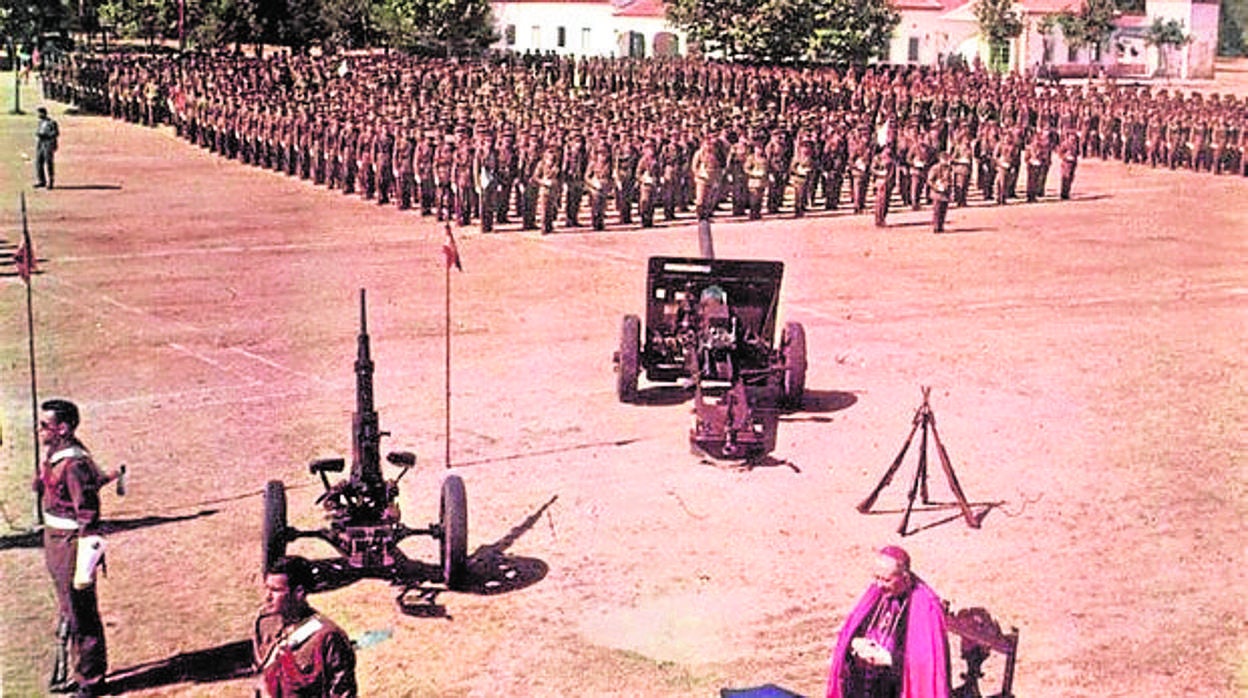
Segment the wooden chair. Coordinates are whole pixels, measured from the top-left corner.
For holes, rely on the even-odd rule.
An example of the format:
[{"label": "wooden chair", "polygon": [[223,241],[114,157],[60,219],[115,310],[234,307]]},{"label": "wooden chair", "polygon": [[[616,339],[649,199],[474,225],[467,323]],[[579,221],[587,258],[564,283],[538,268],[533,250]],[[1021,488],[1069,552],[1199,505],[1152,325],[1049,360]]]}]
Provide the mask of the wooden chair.
[{"label": "wooden chair", "polygon": [[982,665],[993,652],[1003,655],[1005,663],[1000,692],[986,698],[1013,698],[1012,685],[1017,655],[1019,631],[1012,626],[1009,633],[1004,633],[999,625],[983,607],[973,607],[952,613],[947,604],[945,609],[947,630],[960,638],[960,655],[966,663],[966,671],[962,676],[964,683],[953,690],[953,698],[985,698],[979,688],[979,681],[983,676]]}]

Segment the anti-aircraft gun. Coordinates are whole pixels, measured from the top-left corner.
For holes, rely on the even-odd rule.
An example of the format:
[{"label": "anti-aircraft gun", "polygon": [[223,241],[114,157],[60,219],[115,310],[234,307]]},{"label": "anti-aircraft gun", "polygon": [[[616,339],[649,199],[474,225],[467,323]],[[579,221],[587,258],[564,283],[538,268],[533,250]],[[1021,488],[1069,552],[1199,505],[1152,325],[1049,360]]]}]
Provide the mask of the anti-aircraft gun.
[{"label": "anti-aircraft gun", "polygon": [[385,459],[401,469],[392,480],[383,478],[379,442],[390,433],[381,430],[373,398],[373,364],[367,327],[365,290],[360,290],[360,327],[357,358],[354,365],[356,377],[356,407],[352,421],[352,465],[348,478],[331,483],[327,473],[341,473],[345,468],[344,458],[317,459],[309,465],[309,471],[320,476],[325,489],[316,501],[324,507],[329,523],[328,528],[314,531],[297,530],[287,524],[285,486],[281,480],[268,481],[265,489],[262,540],[262,555],[264,568],[283,555],[289,543],[299,538],[318,538],[335,547],[350,567],[369,573],[386,573],[407,559],[397,546],[400,541],[412,535],[429,535],[439,542],[442,577],[448,588],[457,588],[464,583],[467,559],[467,502],[463,479],[453,474],[447,476],[441,486],[439,520],[422,528],[411,528],[400,522],[399,481],[416,463],[416,456],[409,452],[390,452]]}]

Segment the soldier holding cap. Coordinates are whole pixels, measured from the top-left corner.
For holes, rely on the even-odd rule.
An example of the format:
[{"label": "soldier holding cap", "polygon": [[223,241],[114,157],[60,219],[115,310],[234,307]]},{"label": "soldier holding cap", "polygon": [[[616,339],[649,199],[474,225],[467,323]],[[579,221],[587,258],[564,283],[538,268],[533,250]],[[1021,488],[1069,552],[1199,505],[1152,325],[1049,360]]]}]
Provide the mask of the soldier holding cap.
[{"label": "soldier holding cap", "polygon": [[[99,614],[94,574],[101,557],[84,546],[93,545],[95,550],[102,551],[102,540],[97,534],[100,517],[100,488],[121,476],[121,471],[102,472],[75,433],[81,419],[76,404],[66,400],[54,399],[41,403],[40,438],[46,449],[46,457],[32,487],[41,496],[43,505],[45,561],[54,583],[60,617],[57,633],[60,645],[50,687],[55,693],[76,691],[77,696],[98,696],[107,668],[107,658],[103,624]],[[72,648],[73,680],[69,678],[68,663]]]}]

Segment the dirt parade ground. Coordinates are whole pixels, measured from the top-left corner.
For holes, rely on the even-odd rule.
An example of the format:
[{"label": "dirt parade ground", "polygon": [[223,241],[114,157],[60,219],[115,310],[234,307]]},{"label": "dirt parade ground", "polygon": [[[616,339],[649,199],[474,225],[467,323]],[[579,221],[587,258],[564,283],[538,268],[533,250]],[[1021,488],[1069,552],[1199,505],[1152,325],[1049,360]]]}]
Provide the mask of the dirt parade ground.
[{"label": "dirt parade ground", "polygon": [[[465,591],[444,591],[430,580],[333,579],[310,600],[356,639],[362,696],[717,696],[720,689],[773,683],[809,697],[823,695],[834,636],[871,578],[874,549],[899,542],[911,553],[917,573],[956,609],[981,606],[1020,636],[1014,693],[1029,697],[1248,696],[1248,403],[1244,343],[1248,326],[1248,179],[1082,160],[1070,202],[1057,201],[1055,171],[1042,202],[951,209],[947,234],[931,234],[929,212],[893,211],[884,230],[847,211],[753,222],[717,216],[713,228],[717,256],[785,262],[779,318],[804,324],[810,360],[804,406],[783,416],[773,457],[752,466],[702,460],[689,452],[690,393],[643,383],[641,405],[617,401],[612,361],[624,313],[644,313],[647,258],[699,253],[691,217],[655,229],[491,234],[457,228],[464,271],[451,273],[450,463],[468,487],[470,575]],[[113,692],[139,696],[251,696],[248,642],[260,601],[262,490],[269,479],[286,481],[291,525],[310,530],[323,525],[312,459],[350,455],[360,288],[366,289],[384,450],[413,450],[420,462],[401,482],[404,522],[421,527],[437,519],[446,445],[444,234],[438,222],[221,158],[159,130],[49,107],[62,128],[56,190],[31,189],[36,85],[23,92],[24,115],[11,115],[9,82],[0,123],[0,349],[1,367],[0,695],[41,696],[52,663],[55,599],[32,522],[31,401],[25,288],[10,260],[21,238],[20,196],[24,191],[40,272],[32,279],[38,396],[76,399],[85,413],[80,435],[103,466],[129,465],[128,495],[104,494],[109,566],[99,586]],[[917,511],[906,538],[896,532],[917,467],[915,446],[871,515],[855,510],[901,450],[925,387],[929,386],[940,437],[983,527],[973,530],[951,509]],[[436,543],[422,536],[402,543],[414,560],[436,565]],[[328,544],[301,539],[290,550],[318,560],[335,557]],[[934,464],[928,476],[935,500],[950,501],[946,479]],[[994,656],[982,689],[994,693],[1003,667]],[[963,666],[953,642],[955,685]]]}]

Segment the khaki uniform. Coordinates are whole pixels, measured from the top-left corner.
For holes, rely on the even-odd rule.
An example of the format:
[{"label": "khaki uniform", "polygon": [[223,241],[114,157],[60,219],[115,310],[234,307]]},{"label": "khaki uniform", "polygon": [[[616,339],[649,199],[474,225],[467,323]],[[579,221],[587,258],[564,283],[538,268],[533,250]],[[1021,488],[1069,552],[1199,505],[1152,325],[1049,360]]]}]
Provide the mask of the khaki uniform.
[{"label": "khaki uniform", "polygon": [[350,641],[344,631],[322,615],[312,612],[308,617],[289,625],[278,615],[262,615],[256,621],[253,649],[260,676],[259,691],[266,698],[354,698],[358,693],[355,677],[355,655]]}]

